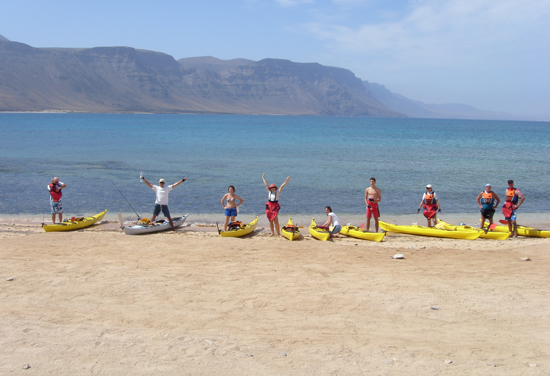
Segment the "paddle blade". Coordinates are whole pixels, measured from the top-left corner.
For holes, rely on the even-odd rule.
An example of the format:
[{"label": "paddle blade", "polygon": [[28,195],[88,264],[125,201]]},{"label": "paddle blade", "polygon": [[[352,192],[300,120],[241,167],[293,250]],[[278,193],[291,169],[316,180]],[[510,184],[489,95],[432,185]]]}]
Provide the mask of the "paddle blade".
[{"label": "paddle blade", "polygon": [[359,228],[362,229],[364,229],[365,223],[362,223]]},{"label": "paddle blade", "polygon": [[496,228],[497,224],[494,223],[489,226],[489,230],[494,230]]},{"label": "paddle blade", "polygon": [[499,223],[503,224],[508,225],[508,221],[504,220],[500,219],[502,220],[499,220]]}]

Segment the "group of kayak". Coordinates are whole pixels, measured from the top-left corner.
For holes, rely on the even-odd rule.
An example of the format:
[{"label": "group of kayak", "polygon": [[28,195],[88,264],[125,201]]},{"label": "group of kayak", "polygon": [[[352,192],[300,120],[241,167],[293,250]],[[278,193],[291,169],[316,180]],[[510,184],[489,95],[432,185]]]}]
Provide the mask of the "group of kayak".
[{"label": "group of kayak", "polygon": [[[463,224],[452,225],[437,219],[437,212],[441,212],[439,201],[431,185],[428,184],[417,212],[422,208],[424,216],[428,219],[428,228],[414,224],[409,226],[395,225],[378,220],[379,212],[377,206],[381,196],[380,191],[375,185],[376,179],[371,177],[371,187],[367,188],[365,196],[367,207],[367,219],[366,228],[349,225],[341,226],[337,217],[329,206],[325,207],[328,220],[319,226],[313,218],[308,230],[312,237],[325,241],[332,237],[348,236],[373,241],[382,241],[387,232],[426,236],[472,240],[480,238],[505,240],[512,235],[543,237],[550,237],[550,232],[517,225],[515,211],[523,202],[524,198],[520,191],[513,187],[513,181],[510,180],[503,212],[505,219],[500,221],[508,226],[493,225],[493,215],[501,199],[492,191],[489,183],[477,199],[481,213],[481,227],[477,228]],[[184,182],[186,177],[172,185],[165,187],[164,179],[159,179],[159,186],[150,184],[141,174],[140,179],[156,192],[157,199],[153,216],[151,221],[144,217],[138,224],[124,227],[120,213],[119,218],[125,233],[129,235],[147,234],[181,227],[189,215],[171,218],[168,208],[168,192],[174,187]],[[231,185],[220,201],[225,211],[225,222],[222,230],[218,227],[218,233],[223,237],[241,237],[249,234],[257,228],[258,217],[247,224],[236,220],[238,208],[245,200],[235,194],[235,187]],[[265,205],[272,235],[281,235],[290,240],[300,239],[300,226],[296,226],[290,217],[286,224],[280,228],[278,218],[280,207],[278,202],[282,189],[290,181],[289,176],[280,187],[267,183],[264,173],[262,178],[268,193],[268,200]],[[74,230],[84,228],[102,220],[107,210],[93,216],[74,218],[51,224],[42,224],[45,232]],[[58,190],[57,201],[61,196],[61,191],[66,185],[54,178],[49,188],[52,198]],[[376,231],[380,226],[384,232],[369,232],[369,208],[375,219]],[[54,206],[62,207],[53,200],[52,213],[52,222],[55,218]],[[166,219],[156,220],[156,216],[162,211]],[[489,227],[484,228],[485,220],[489,220]]]},{"label": "group of kayak", "polygon": [[[377,233],[365,231],[362,226],[358,227],[350,225],[341,226],[339,234],[360,239],[381,242],[384,238],[387,232],[434,237],[473,240],[479,238],[499,240],[505,240],[511,236],[507,225],[495,225],[488,231],[463,224],[457,225],[452,225],[438,219],[438,224],[434,227],[426,227],[418,225],[396,225],[379,221],[380,226],[383,231]],[[56,224],[44,224],[43,227],[46,232],[75,230],[87,227],[102,220],[107,210],[93,216],[87,217],[72,218]],[[169,220],[159,220],[154,223],[146,220],[134,225],[123,227],[124,232],[129,235],[135,235],[148,234],[172,229]],[[218,230],[221,237],[240,237],[250,234],[256,229],[259,217],[248,223],[230,222],[227,231]],[[324,226],[318,225],[313,218],[308,230],[310,235],[319,240],[325,241],[331,239],[331,229]],[[281,229],[281,235],[290,240],[297,240],[301,237],[300,226],[295,225],[290,217],[286,224]],[[550,238],[550,231],[542,230],[518,225],[517,231],[520,236],[537,237]],[[172,218],[174,227],[181,227],[189,215]],[[124,224],[119,213],[120,224]]]}]

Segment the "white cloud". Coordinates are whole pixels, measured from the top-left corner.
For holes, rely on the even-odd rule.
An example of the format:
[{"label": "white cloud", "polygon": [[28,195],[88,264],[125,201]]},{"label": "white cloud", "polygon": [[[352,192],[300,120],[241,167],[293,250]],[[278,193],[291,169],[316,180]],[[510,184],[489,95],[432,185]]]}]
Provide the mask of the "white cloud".
[{"label": "white cloud", "polygon": [[276,3],[284,7],[290,7],[302,4],[311,4],[315,2],[315,0],[275,0]]},{"label": "white cloud", "polygon": [[[344,67],[352,70],[358,77],[387,85],[392,90],[411,98],[435,103],[450,102],[461,102],[488,109],[524,112],[540,111],[549,105],[550,70],[548,66],[550,58],[550,2],[546,0],[412,0],[398,4],[379,1],[377,7],[370,3],[366,10],[363,3],[357,3],[356,12],[349,12],[349,6],[354,1],[332,0],[335,7],[329,17],[302,25],[304,30],[325,44],[326,50],[323,54],[325,64]],[[339,7],[342,1],[347,5]],[[345,13],[347,20],[342,20]]]},{"label": "white cloud", "polygon": [[329,43],[333,47],[352,55],[366,55],[370,57],[385,56],[392,56],[425,63],[427,58],[434,59],[443,63],[472,54],[491,56],[495,54],[505,56],[513,48],[523,49],[535,46],[548,48],[550,9],[550,2],[543,0],[526,0],[522,1],[508,0],[497,1],[487,0],[459,0],[439,1],[425,0],[410,2],[410,10],[405,16],[397,19],[366,23],[355,28],[342,24],[311,23],[305,26],[309,32]]}]

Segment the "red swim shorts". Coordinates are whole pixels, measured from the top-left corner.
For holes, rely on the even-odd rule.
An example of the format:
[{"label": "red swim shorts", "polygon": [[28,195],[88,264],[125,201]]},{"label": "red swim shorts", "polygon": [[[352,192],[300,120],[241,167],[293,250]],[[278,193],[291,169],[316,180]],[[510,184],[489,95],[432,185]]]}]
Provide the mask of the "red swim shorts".
[{"label": "red swim shorts", "polygon": [[379,212],[378,203],[376,202],[369,201],[368,204],[366,212],[366,217],[370,219],[373,215],[376,220],[377,217],[378,219],[380,215]]}]

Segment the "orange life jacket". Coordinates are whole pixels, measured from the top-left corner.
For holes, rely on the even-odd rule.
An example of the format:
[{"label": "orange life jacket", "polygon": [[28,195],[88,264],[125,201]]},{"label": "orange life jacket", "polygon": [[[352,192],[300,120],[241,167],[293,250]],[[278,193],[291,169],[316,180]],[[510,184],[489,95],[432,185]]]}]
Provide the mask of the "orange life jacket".
[{"label": "orange life jacket", "polygon": [[518,203],[518,196],[516,193],[516,189],[514,188],[508,188],[506,192],[506,202]]},{"label": "orange life jacket", "polygon": [[494,202],[493,192],[488,192],[484,191],[483,194],[481,202],[483,204],[493,204]]},{"label": "orange life jacket", "polygon": [[427,192],[425,193],[424,204],[429,205],[433,205],[437,204],[435,202],[434,192],[432,191],[431,193]]}]

